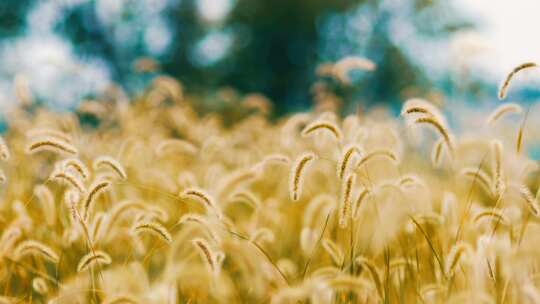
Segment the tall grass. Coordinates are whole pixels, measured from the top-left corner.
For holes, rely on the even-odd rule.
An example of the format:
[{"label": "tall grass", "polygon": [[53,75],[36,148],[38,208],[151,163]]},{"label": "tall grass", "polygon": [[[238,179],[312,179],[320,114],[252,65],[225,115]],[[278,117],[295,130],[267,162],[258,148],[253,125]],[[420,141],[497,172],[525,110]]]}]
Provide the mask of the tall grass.
[{"label": "tall grass", "polygon": [[[108,95],[101,101],[84,101],[75,113],[56,113],[25,103],[13,108],[8,115],[9,130],[0,141],[0,159],[5,183],[0,186],[0,303],[410,303],[535,303],[540,297],[540,270],[539,172],[535,162],[514,146],[518,132],[521,146],[536,132],[506,117],[521,114],[521,106],[513,103],[493,110],[477,129],[466,129],[467,138],[452,130],[440,109],[424,99],[407,100],[398,119],[375,110],[343,117],[322,107],[271,122],[264,101],[239,102],[238,108],[246,110],[241,120],[227,126],[221,114],[198,115],[176,81],[170,78],[158,78],[145,94],[127,104]],[[346,81],[345,66],[373,69],[369,62],[349,59],[328,70]],[[517,71],[513,71],[503,87],[504,91]],[[499,126],[513,131],[504,133]]]}]

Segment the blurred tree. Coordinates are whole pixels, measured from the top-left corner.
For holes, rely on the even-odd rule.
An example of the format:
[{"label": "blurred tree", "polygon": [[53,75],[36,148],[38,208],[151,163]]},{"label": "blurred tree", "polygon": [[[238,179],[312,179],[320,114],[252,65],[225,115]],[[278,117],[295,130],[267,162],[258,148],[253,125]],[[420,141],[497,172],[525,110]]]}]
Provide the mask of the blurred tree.
[{"label": "blurred tree", "polygon": [[127,45],[118,39],[118,26],[106,25],[96,17],[94,2],[88,2],[72,7],[58,23],[57,31],[70,38],[80,53],[102,57],[111,63],[115,80],[128,86],[137,83],[131,64],[142,55],[156,58],[161,63],[161,71],[181,79],[188,89],[203,92],[223,86],[231,86],[245,93],[260,92],[270,97],[277,104],[277,113],[306,108],[311,102],[309,87],[317,79],[314,72],[318,63],[332,61],[348,55],[364,56],[375,61],[378,67],[373,73],[361,73],[356,76],[352,86],[344,87],[327,79],[334,91],[349,103],[360,100],[364,102],[393,102],[403,99],[405,92],[413,91],[417,94],[427,91],[431,83],[404,46],[397,43],[394,36],[399,35],[400,26],[426,37],[441,37],[470,25],[456,16],[442,0],[381,1],[373,0],[274,0],[227,0],[205,1],[211,5],[227,1],[232,8],[228,14],[215,18],[201,13],[201,0],[172,0],[159,14],[165,21],[172,39],[165,50],[157,53],[149,51],[145,20],[135,23],[136,15],[146,16],[143,8],[135,6],[135,1],[127,1],[122,14],[118,18],[141,30],[133,32]]},{"label": "blurred tree", "polygon": [[19,1],[0,1],[0,39],[5,39],[5,38],[19,34],[23,29],[26,14],[33,0],[21,0]]}]

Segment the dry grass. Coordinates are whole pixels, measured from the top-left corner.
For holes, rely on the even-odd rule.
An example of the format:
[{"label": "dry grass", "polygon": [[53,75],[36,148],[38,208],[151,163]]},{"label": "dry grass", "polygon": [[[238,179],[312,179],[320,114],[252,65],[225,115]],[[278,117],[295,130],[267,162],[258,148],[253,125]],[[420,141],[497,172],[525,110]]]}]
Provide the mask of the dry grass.
[{"label": "dry grass", "polygon": [[[515,145],[517,131],[524,147],[536,132],[502,118],[502,113],[522,111],[517,105],[498,108],[478,130],[468,130],[467,141],[451,128],[441,110],[423,99],[408,100],[399,119],[375,110],[341,118],[337,113],[317,110],[293,115],[271,123],[264,111],[257,111],[226,127],[220,114],[197,115],[174,79],[164,78],[156,80],[144,95],[127,105],[110,96],[101,102],[87,101],[74,113],[55,113],[23,103],[8,113],[8,130],[0,141],[0,159],[5,181],[0,187],[0,303],[476,303],[533,303],[539,298],[540,240],[538,168]],[[500,134],[500,126],[514,131]],[[427,125],[436,132],[423,132]]]}]

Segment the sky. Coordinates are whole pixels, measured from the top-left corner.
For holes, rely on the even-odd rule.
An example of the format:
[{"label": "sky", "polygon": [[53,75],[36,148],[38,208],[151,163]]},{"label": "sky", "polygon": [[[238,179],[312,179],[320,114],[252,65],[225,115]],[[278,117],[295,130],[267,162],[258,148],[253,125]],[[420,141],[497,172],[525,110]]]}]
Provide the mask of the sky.
[{"label": "sky", "polygon": [[[540,27],[540,0],[452,0],[458,7],[458,11],[475,21],[477,27],[473,30],[458,33],[451,38],[449,50],[446,45],[447,41],[440,45],[425,44],[420,48],[422,41],[410,41],[419,39],[407,25],[408,13],[396,14],[395,43],[405,47],[410,44],[411,53],[427,68],[439,69],[442,74],[455,67],[458,72],[464,65],[489,82],[498,83],[516,65],[529,61],[540,62],[540,40],[538,34]],[[0,43],[0,111],[13,97],[13,75],[23,73],[35,93],[48,100],[51,107],[61,108],[73,104],[84,95],[104,89],[110,77],[107,64],[96,58],[79,58],[70,44],[53,32],[54,22],[65,8],[88,0],[41,1],[28,14],[26,35],[11,41]],[[143,34],[152,54],[158,55],[166,49],[172,37],[160,14],[166,8],[166,4],[178,0],[142,0],[139,4],[145,8],[141,18],[145,23]],[[136,30],[141,28],[128,23],[116,25],[124,0],[97,0],[97,13],[99,20],[115,30],[113,34],[125,44],[126,37],[137,37]],[[194,59],[202,64],[210,64],[223,54],[232,41],[226,36],[216,33],[210,35],[194,47],[195,54]],[[228,13],[236,0],[198,0],[198,13],[209,22],[216,22]],[[531,80],[533,84],[540,84],[540,72],[531,71],[520,77]],[[399,0],[387,0],[389,6],[404,2]],[[443,52],[433,52],[436,48]],[[68,81],[71,86],[64,86]]]},{"label": "sky", "polygon": [[538,33],[540,26],[540,0],[455,0],[462,9],[464,13],[469,15],[478,23],[478,27],[474,33],[467,33],[472,37],[477,37],[483,44],[478,54],[474,60],[482,68],[490,72],[497,79],[502,79],[506,73],[518,64],[529,61],[540,62],[540,37]]}]

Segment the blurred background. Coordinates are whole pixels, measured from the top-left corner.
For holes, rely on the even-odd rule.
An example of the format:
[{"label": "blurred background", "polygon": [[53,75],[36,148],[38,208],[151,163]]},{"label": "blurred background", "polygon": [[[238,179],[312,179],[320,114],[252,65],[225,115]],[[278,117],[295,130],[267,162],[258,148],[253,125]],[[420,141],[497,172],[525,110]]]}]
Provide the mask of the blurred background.
[{"label": "blurred background", "polygon": [[[540,0],[213,0],[1,0],[0,5],[0,111],[15,101],[17,84],[27,86],[34,102],[45,104],[54,109],[72,109],[83,99],[99,95],[113,83],[122,87],[129,96],[138,96],[157,75],[169,75],[180,80],[186,93],[216,104],[227,95],[242,96],[253,93],[261,94],[273,101],[273,115],[302,110],[313,105],[314,95],[321,86],[342,102],[345,109],[351,111],[357,107],[385,103],[397,107],[408,97],[419,96],[441,103],[457,100],[482,103],[495,101],[498,83],[514,65],[527,61],[535,61],[540,55],[540,42],[537,32],[540,27]],[[368,58],[378,65],[374,71],[351,71],[348,84],[316,75],[317,66],[351,55]],[[508,96],[523,102],[533,101],[539,97],[540,71],[525,72]]]}]

